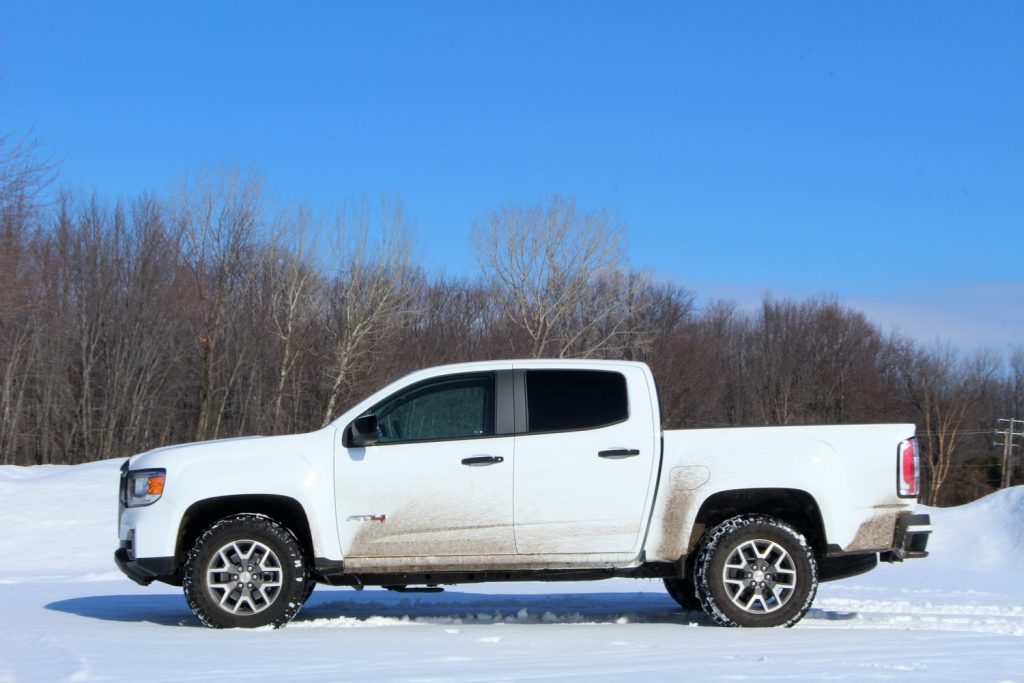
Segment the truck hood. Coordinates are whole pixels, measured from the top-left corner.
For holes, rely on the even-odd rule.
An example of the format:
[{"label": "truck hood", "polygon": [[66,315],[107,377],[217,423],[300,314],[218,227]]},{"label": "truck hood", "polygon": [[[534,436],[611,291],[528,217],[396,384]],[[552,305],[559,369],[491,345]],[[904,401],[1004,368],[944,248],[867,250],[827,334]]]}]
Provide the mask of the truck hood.
[{"label": "truck hood", "polygon": [[159,466],[171,458],[176,459],[183,456],[191,457],[212,455],[220,451],[222,446],[233,442],[256,440],[264,440],[269,437],[255,435],[186,443],[162,447],[131,456],[129,460],[129,469],[140,469]]}]

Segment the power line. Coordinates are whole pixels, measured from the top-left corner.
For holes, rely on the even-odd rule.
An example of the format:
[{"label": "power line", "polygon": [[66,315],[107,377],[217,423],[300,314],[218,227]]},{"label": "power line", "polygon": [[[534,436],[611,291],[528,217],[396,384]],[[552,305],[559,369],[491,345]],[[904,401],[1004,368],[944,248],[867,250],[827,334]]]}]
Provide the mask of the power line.
[{"label": "power line", "polygon": [[[1012,450],[1020,445],[1014,442],[1015,437],[1024,436],[1024,420],[1019,420],[1011,418],[997,419],[997,429],[994,434],[1003,438],[1003,443],[994,443],[994,445],[1003,447],[1002,468],[1002,477],[1001,488],[1009,488],[1011,481],[1012,469],[1011,465],[1012,455]],[[1005,429],[999,430],[998,427],[1003,423],[1007,424]]]},{"label": "power line", "polygon": [[[933,436],[943,434],[950,434],[955,431],[955,435],[959,436],[980,435],[990,435],[992,432],[986,429],[985,430],[951,430],[943,431],[939,430],[927,431],[920,430],[915,432],[915,436]],[[1021,435],[1019,431],[1017,435]]]}]

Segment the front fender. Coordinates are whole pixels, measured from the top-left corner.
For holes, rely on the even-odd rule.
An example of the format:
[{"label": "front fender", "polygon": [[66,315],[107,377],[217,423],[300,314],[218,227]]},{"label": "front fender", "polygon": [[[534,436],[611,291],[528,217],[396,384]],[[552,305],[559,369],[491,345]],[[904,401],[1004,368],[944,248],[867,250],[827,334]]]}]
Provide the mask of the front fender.
[{"label": "front fender", "polygon": [[168,557],[177,555],[189,510],[202,501],[217,500],[243,500],[247,497],[277,497],[294,500],[302,508],[308,524],[309,540],[314,556],[340,558],[334,510],[333,453],[337,429],[330,427],[307,434],[262,438],[215,441],[157,450],[132,458],[130,469],[162,468],[168,471],[163,496],[152,505],[123,510],[120,533],[122,541],[131,535],[135,557]]}]

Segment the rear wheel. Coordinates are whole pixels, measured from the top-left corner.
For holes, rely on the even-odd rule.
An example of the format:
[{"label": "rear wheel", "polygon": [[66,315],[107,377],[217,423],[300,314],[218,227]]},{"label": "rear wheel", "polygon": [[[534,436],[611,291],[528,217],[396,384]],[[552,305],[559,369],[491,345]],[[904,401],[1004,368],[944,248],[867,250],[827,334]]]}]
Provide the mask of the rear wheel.
[{"label": "rear wheel", "polygon": [[266,517],[242,514],[226,518],[209,527],[197,540],[186,561],[183,587],[189,606],[204,625],[216,628],[282,626],[296,615],[308,593],[309,579],[300,545],[293,535],[278,523]]},{"label": "rear wheel", "polygon": [[803,536],[787,524],[768,516],[754,515],[736,517],[723,522],[709,532],[702,543],[696,559],[696,592],[703,608],[715,621],[722,625],[752,627],[791,626],[799,621],[808,610],[816,593],[817,572],[815,559]]}]

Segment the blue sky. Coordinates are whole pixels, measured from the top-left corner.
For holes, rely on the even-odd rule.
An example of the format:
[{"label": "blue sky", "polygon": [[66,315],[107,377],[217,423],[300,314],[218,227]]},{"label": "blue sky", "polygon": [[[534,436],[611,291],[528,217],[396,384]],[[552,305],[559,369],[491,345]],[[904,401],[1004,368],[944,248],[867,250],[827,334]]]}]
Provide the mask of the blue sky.
[{"label": "blue sky", "polygon": [[972,348],[1024,342],[1024,2],[794,3],[724,3],[702,7],[681,3],[516,2],[402,3],[58,3],[0,2],[0,130],[33,130],[60,164],[61,183],[110,197],[167,189],[188,170],[226,162],[260,170],[279,205],[302,201],[317,209],[332,209],[361,194],[387,193],[403,199],[419,232],[423,265],[434,272],[472,273],[476,266],[466,238],[475,218],[508,202],[533,202],[554,192],[573,196],[582,207],[610,207],[628,228],[632,264],[690,288],[704,301],[720,296],[751,306],[768,290],[778,296],[836,295],[879,322],[928,341],[941,337]]}]

